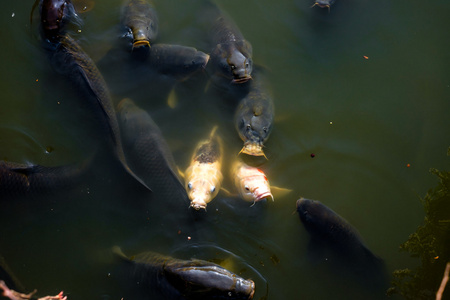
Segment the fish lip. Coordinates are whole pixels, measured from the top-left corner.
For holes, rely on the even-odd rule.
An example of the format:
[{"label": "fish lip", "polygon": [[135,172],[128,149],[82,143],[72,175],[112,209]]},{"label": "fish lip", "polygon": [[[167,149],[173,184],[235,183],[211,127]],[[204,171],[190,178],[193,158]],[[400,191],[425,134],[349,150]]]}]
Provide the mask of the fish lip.
[{"label": "fish lip", "polygon": [[203,69],[206,69],[206,67],[210,59],[210,55],[205,53],[206,57],[204,64],[202,66]]},{"label": "fish lip", "polygon": [[248,279],[249,282],[250,280],[251,284],[251,292],[248,298],[248,300],[249,300],[253,299],[255,291],[255,284],[253,280]]},{"label": "fish lip", "polygon": [[263,156],[267,158],[265,154],[262,149],[262,146],[258,144],[254,143],[247,143],[249,144],[245,144],[241,151],[240,150],[239,154],[242,153],[254,156]]},{"label": "fish lip", "polygon": [[194,208],[196,211],[200,211],[198,210],[202,209],[206,210],[206,203],[204,204],[197,203],[193,201],[191,201],[190,207]]},{"label": "fish lip", "polygon": [[270,197],[272,200],[273,201],[274,199],[273,194],[272,196],[271,192],[267,191],[268,192],[265,192],[261,194],[256,197],[255,202],[259,201],[263,199],[268,198]]},{"label": "fish lip", "polygon": [[133,49],[135,48],[139,48],[144,46],[151,47],[150,44],[151,43],[147,40],[137,40],[133,42]]},{"label": "fish lip", "polygon": [[121,110],[124,105],[126,105],[126,102],[128,102],[132,100],[129,98],[123,98],[117,105],[117,106],[116,110],[119,111]]},{"label": "fish lip", "polygon": [[330,5],[328,4],[323,4],[316,2],[315,1],[315,5],[319,6],[321,8],[330,8]]},{"label": "fish lip", "polygon": [[233,78],[231,82],[231,83],[235,84],[239,84],[244,83],[250,80],[252,80],[252,77],[250,75],[246,75],[248,76],[237,78]]}]

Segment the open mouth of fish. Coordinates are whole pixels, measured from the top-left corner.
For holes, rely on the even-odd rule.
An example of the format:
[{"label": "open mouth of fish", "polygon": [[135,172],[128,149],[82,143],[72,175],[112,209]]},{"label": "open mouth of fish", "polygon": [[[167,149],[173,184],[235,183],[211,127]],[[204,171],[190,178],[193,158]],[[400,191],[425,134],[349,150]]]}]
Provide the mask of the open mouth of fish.
[{"label": "open mouth of fish", "polygon": [[317,2],[316,2],[310,7],[319,6],[321,8],[326,8],[330,9],[330,4],[325,4]]},{"label": "open mouth of fish", "polygon": [[255,202],[259,201],[263,199],[272,199],[270,200],[274,201],[274,198],[272,194],[270,194],[272,193],[268,191],[263,193],[259,195],[258,194],[255,200]]},{"label": "open mouth of fish", "polygon": [[262,149],[262,146],[258,144],[252,143],[248,143],[250,144],[245,144],[239,154],[242,153],[254,156],[263,156],[267,159]]},{"label": "open mouth of fish", "polygon": [[136,48],[144,47],[145,46],[150,47],[150,42],[147,40],[138,40],[133,42],[133,49]]},{"label": "open mouth of fish", "polygon": [[249,74],[248,76],[237,78],[232,79],[232,81],[231,82],[235,84],[239,84],[244,83],[252,79],[252,78]]}]

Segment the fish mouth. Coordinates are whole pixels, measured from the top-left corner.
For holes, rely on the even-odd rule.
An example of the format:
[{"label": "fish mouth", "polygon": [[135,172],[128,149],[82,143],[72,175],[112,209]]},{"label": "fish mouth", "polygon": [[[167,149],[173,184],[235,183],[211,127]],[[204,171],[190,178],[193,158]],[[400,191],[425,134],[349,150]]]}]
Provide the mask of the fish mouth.
[{"label": "fish mouth", "polygon": [[133,49],[137,48],[146,47],[144,46],[151,47],[150,42],[147,40],[137,40],[133,42]]},{"label": "fish mouth", "polygon": [[202,202],[197,202],[191,201],[190,207],[194,208],[197,212],[198,211],[202,209],[206,210],[206,203]]},{"label": "fish mouth", "polygon": [[272,194],[270,194],[272,193],[268,191],[263,193],[259,195],[258,194],[255,200],[255,202],[259,201],[266,198],[268,199],[270,198],[273,202],[274,200],[274,198]]},{"label": "fish mouth", "polygon": [[263,156],[268,160],[265,154],[262,149],[262,146],[258,144],[254,143],[247,143],[249,144],[245,144],[241,151],[240,150],[239,154],[242,153],[254,156]]},{"label": "fish mouth", "polygon": [[251,291],[249,295],[248,300],[249,300],[253,299],[255,291],[255,284],[253,280],[248,279],[249,283],[250,281],[251,287]]},{"label": "fish mouth", "polygon": [[249,75],[246,76],[232,79],[231,83],[235,84],[239,84],[244,83],[250,80],[252,80],[252,77]]},{"label": "fish mouth", "polygon": [[326,8],[330,9],[330,5],[328,4],[324,4],[317,2],[316,2],[310,7],[319,6],[321,8]]},{"label": "fish mouth", "polygon": [[117,111],[119,111],[126,105],[130,102],[131,102],[133,101],[129,98],[123,98],[117,105]]}]

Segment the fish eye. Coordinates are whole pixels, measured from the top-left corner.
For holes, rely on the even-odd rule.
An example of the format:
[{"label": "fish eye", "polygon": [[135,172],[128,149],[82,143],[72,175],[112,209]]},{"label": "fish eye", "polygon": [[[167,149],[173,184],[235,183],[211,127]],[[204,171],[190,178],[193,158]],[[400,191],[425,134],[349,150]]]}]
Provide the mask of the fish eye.
[{"label": "fish eye", "polygon": [[246,63],[245,66],[247,69],[249,67],[249,63]]},{"label": "fish eye", "polygon": [[244,186],[245,190],[250,191],[250,188],[246,185]]},{"label": "fish eye", "polygon": [[268,131],[268,128],[267,127],[263,127],[263,131],[266,132]]},{"label": "fish eye", "polygon": [[249,124],[248,123],[246,127],[249,131],[251,129],[251,125]]},{"label": "fish eye", "polygon": [[210,191],[212,194],[215,190],[215,186],[213,186]]},{"label": "fish eye", "polygon": [[191,189],[192,189],[192,183],[190,181],[188,184],[188,188]]},{"label": "fish eye", "polygon": [[237,67],[233,64],[230,65],[231,69],[231,70],[235,70],[236,68]]}]

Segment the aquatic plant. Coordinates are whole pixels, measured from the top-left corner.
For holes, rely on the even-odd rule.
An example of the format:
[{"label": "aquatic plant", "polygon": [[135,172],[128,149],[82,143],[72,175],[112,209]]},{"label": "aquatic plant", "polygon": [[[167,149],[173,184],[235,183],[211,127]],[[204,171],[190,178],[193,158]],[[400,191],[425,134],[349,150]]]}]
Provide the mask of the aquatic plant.
[{"label": "aquatic plant", "polygon": [[[393,273],[392,287],[387,291],[388,295],[397,294],[401,295],[406,299],[433,299],[440,286],[446,265],[450,260],[450,172],[433,169],[429,171],[440,179],[438,185],[434,190],[430,189],[426,195],[421,201],[424,207],[425,215],[423,225],[419,226],[415,232],[411,234],[406,242],[400,245],[400,249],[410,253],[412,257],[418,257],[421,262],[419,266],[413,269],[408,268],[396,270]],[[446,293],[450,293],[449,287]],[[450,156],[450,147],[448,153]]]}]

